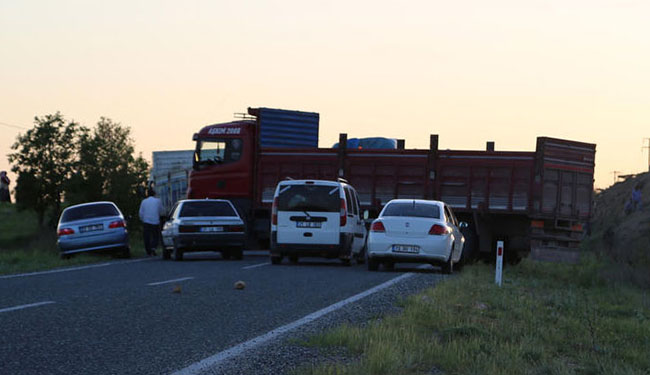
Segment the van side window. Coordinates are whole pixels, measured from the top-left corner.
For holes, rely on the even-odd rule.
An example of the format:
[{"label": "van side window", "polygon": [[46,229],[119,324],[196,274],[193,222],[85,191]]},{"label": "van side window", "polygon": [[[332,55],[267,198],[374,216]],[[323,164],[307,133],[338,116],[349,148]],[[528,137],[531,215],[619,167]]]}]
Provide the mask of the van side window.
[{"label": "van side window", "polygon": [[353,212],[356,216],[357,215],[359,214],[358,203],[357,205],[356,191],[355,193],[354,189],[350,188],[350,194],[352,201]]},{"label": "van side window", "polygon": [[346,200],[346,205],[349,212],[350,213],[354,213],[354,211],[351,196],[350,191],[348,187],[345,187],[344,189]]},{"label": "van side window", "polygon": [[359,201],[358,195],[356,191],[354,189],[353,192],[353,198],[355,203],[355,207],[359,215],[361,215],[361,211]]}]

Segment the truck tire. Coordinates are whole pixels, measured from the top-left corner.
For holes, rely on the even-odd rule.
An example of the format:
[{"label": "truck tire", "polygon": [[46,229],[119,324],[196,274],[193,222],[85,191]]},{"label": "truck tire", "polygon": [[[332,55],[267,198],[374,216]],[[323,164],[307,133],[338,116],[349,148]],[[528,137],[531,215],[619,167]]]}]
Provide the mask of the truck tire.
[{"label": "truck tire", "polygon": [[278,255],[271,255],[271,262],[273,265],[277,265],[281,264],[283,257],[284,256]]}]

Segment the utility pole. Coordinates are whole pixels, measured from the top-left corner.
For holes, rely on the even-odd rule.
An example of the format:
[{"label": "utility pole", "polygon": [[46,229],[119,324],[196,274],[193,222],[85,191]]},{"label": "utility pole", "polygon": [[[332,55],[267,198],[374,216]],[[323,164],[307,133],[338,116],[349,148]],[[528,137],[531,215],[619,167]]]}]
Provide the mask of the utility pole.
[{"label": "utility pole", "polygon": [[617,181],[618,174],[622,172],[620,171],[613,171],[609,173],[612,173],[614,177],[613,178],[613,183],[614,185]]},{"label": "utility pole", "polygon": [[643,150],[644,149],[648,149],[648,171],[650,171],[650,138],[644,138],[643,142],[648,141],[648,145],[646,146],[642,146],[642,152]]}]

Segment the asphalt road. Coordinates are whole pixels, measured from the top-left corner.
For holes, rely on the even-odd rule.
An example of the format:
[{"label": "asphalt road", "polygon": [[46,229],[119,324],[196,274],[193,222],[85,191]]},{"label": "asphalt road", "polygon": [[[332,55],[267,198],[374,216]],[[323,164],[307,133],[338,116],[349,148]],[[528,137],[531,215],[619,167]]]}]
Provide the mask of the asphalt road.
[{"label": "asphalt road", "polygon": [[[61,272],[0,278],[0,374],[166,374],[171,373],[324,308],[403,274],[399,272],[368,272],[364,266],[343,266],[336,260],[306,259],[295,266],[286,262],[278,266],[270,266],[268,257],[246,254],[244,261],[225,261],[216,253],[187,254],[183,262],[163,261],[159,258],[140,260],[114,261],[109,264]],[[246,283],[246,289],[236,290],[233,284],[240,279]],[[180,293],[173,292],[179,286]]]}]

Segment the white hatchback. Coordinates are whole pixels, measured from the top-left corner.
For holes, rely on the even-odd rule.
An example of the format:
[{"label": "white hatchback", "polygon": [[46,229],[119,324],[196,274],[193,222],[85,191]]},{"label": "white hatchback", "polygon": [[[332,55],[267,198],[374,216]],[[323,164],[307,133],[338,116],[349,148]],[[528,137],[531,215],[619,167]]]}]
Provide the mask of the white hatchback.
[{"label": "white hatchback", "polygon": [[443,202],[430,200],[395,199],[388,202],[377,219],[373,221],[368,237],[367,247],[368,269],[372,271],[377,270],[380,262],[391,269],[394,263],[403,262],[429,263],[435,266],[441,266],[444,273],[453,273],[453,265],[461,261],[465,239],[459,229],[468,225],[463,222],[459,223],[450,207]]}]

